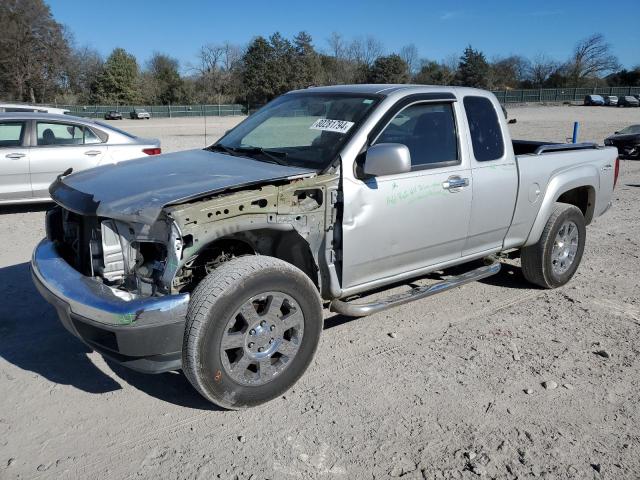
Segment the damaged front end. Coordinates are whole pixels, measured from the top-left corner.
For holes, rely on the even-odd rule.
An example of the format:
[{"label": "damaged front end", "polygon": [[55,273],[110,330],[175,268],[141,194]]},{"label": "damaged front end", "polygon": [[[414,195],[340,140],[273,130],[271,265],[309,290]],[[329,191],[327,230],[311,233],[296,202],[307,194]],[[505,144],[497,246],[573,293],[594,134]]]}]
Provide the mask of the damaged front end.
[{"label": "damaged front end", "polygon": [[112,288],[140,297],[152,296],[171,293],[171,277],[182,254],[182,236],[175,222],[165,217],[158,220],[151,226],[92,216],[80,215],[57,205],[46,214],[47,238],[56,245],[57,250],[67,263],[83,275],[93,278]]}]

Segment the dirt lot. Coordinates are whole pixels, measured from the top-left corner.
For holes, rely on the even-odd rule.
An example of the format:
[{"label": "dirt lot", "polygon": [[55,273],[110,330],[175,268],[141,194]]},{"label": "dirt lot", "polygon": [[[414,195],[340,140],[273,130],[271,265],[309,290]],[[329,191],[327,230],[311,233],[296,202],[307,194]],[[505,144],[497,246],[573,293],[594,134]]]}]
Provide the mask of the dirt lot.
[{"label": "dirt lot", "polygon": [[[300,382],[282,398],[246,412],[218,411],[197,395],[180,372],[150,377],[125,370],[93,353],[66,332],[31,284],[27,262],[34,245],[43,235],[44,206],[0,209],[0,478],[114,478],[284,479],[477,478],[636,478],[640,478],[640,223],[638,213],[640,193],[640,163],[623,162],[613,209],[590,226],[583,264],[570,284],[555,291],[536,290],[523,281],[517,262],[485,281],[363,319],[351,320],[328,314],[318,356]],[[630,123],[640,123],[640,109],[557,107],[522,107],[509,111],[519,122],[512,126],[516,138],[563,140],[571,134],[573,119],[582,121],[582,139],[602,140],[607,134]],[[161,137],[165,151],[202,146],[204,126],[202,118],[117,123],[139,135]],[[208,119],[209,142],[236,122],[235,118]],[[543,382],[555,382],[557,388],[544,389]],[[594,352],[607,351],[608,359]]]}]

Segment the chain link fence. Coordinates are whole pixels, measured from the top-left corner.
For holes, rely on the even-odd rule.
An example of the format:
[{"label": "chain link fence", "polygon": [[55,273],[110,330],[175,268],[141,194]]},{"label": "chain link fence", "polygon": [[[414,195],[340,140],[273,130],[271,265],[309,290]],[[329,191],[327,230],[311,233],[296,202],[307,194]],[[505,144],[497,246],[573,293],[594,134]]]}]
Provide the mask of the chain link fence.
[{"label": "chain link fence", "polygon": [[620,96],[635,95],[640,94],[640,87],[607,87],[599,88],[572,88],[538,89],[506,90],[493,91],[500,103],[529,103],[577,101],[579,102],[583,101],[585,96],[591,94]]},{"label": "chain link fence", "polygon": [[218,105],[59,105],[58,108],[64,108],[69,110],[71,115],[94,118],[103,118],[107,112],[114,111],[120,112],[124,118],[128,118],[131,112],[135,109],[143,109],[150,113],[151,117],[160,118],[185,117],[194,116],[233,116],[246,115],[249,108],[249,105],[233,104],[222,104]]},{"label": "chain link fence", "polygon": [[[68,109],[72,115],[95,118],[103,118],[108,111],[119,111],[126,119],[135,108],[142,108],[149,112],[152,117],[162,118],[198,116],[236,116],[252,114],[263,105],[233,104],[222,104],[218,105],[57,105],[58,107]],[[585,96],[592,94],[622,96],[640,94],[640,87],[597,87],[595,88],[566,88],[542,89],[494,90],[493,92],[501,103],[529,103],[582,102]]]}]

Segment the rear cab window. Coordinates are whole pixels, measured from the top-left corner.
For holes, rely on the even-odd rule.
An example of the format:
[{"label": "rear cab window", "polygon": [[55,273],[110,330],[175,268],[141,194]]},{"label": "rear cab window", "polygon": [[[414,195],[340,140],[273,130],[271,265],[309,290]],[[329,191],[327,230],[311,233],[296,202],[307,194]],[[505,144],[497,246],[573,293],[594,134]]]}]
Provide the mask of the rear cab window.
[{"label": "rear cab window", "polygon": [[19,147],[23,145],[23,141],[25,129],[25,125],[24,122],[14,121],[4,122],[0,123],[0,148],[4,148]]},{"label": "rear cab window", "polygon": [[463,101],[470,132],[475,159],[479,162],[489,161],[501,159],[504,155],[505,151],[502,128],[501,127],[496,110],[492,102],[487,97],[471,96],[466,96]]}]

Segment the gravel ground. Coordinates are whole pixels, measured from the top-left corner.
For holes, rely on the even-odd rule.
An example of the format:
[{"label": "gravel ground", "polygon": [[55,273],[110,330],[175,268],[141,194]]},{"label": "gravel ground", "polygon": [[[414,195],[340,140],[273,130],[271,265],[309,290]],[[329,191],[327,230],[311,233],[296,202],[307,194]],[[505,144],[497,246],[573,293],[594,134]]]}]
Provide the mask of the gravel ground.
[{"label": "gravel ground", "polygon": [[[0,209],[0,419],[0,478],[72,478],[375,479],[398,477],[409,479],[472,478],[640,478],[640,261],[638,205],[640,190],[640,162],[623,162],[613,209],[588,227],[588,240],[581,268],[568,286],[552,291],[535,289],[524,282],[517,262],[510,263],[496,277],[363,319],[349,320],[328,313],[318,355],[301,381],[286,395],[263,406],[243,412],[220,411],[204,401],[178,372],[150,377],[123,369],[90,351],[63,329],[51,307],[42,300],[31,283],[27,262],[37,241],[43,236],[43,206]],[[509,111],[519,122],[512,126],[516,138],[562,140],[571,134],[573,120],[582,121],[582,139],[602,140],[607,134],[630,123],[640,123],[640,109],[556,107],[522,107]],[[204,146],[202,118],[117,123],[139,135],[161,137],[165,151]],[[209,142],[234,124],[238,118],[208,119]]]}]

